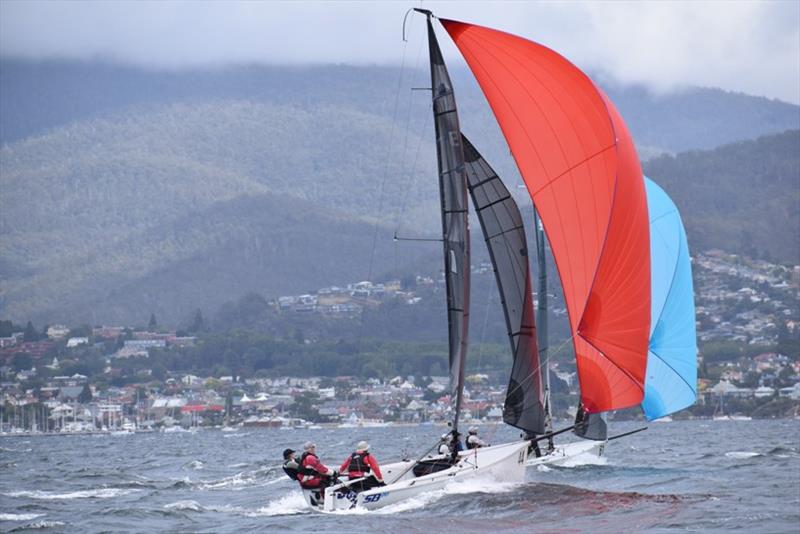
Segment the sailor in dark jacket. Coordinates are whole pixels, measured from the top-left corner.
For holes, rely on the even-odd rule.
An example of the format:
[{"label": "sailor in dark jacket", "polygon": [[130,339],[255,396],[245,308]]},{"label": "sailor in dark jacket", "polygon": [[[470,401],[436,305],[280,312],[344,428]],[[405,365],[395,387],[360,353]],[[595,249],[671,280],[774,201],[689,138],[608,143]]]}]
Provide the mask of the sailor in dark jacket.
[{"label": "sailor in dark jacket", "polygon": [[488,443],[479,438],[477,434],[478,430],[476,426],[471,426],[468,432],[468,436],[465,441],[467,450],[488,446]]},{"label": "sailor in dark jacket", "polygon": [[300,466],[295,457],[295,451],[288,448],[283,451],[283,456],[284,460],[283,469],[287,476],[293,480],[298,480],[298,477]]}]

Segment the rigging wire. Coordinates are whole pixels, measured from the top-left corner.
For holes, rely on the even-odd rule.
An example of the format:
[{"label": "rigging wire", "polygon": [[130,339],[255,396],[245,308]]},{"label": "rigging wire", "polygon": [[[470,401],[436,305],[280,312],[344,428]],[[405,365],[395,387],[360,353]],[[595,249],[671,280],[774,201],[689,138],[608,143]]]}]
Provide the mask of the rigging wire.
[{"label": "rigging wire", "polygon": [[[432,114],[432,101],[426,105],[426,111],[431,110],[431,111],[424,114],[422,126],[418,136],[417,145],[414,155],[413,161],[410,167],[407,171],[407,177],[406,181],[409,182],[409,186],[404,188],[403,194],[399,209],[396,213],[395,222],[395,229],[399,230],[401,222],[400,218],[405,212],[410,191],[416,186],[416,169],[420,154],[423,140],[427,131],[428,123]],[[412,99],[413,91],[409,97],[409,102],[406,120],[406,129],[403,150],[403,154],[405,157],[408,146],[408,136],[410,129],[411,118],[414,99]],[[414,77],[411,82],[413,86],[417,76],[423,48],[424,40],[420,40],[420,44],[418,50],[414,70]]]},{"label": "rigging wire", "polygon": [[[400,94],[405,70],[407,46],[407,41],[404,42],[401,58],[401,62],[395,94],[389,138],[384,159],[383,171],[379,187],[378,202],[378,214],[382,213],[386,181],[388,176],[389,167],[389,163],[392,151],[395,128],[397,122]],[[371,246],[369,255],[367,281],[372,281],[373,272],[380,222],[380,216],[375,216]],[[362,308],[356,344],[356,352],[361,353],[363,339],[364,321],[364,308]]]},{"label": "rigging wire", "polygon": [[[395,211],[395,219],[394,223],[395,229],[394,254],[394,271],[398,272],[398,241],[396,238],[400,224],[401,217],[405,212],[406,200],[413,185],[419,150],[427,123],[427,118],[429,114],[426,114],[419,136],[417,152],[411,167],[408,171],[408,175],[410,179],[404,181],[411,181],[411,186],[403,188],[403,199],[398,210]],[[402,152],[401,161],[407,161],[407,155],[412,112],[414,100],[412,91],[409,94],[405,125],[405,129]],[[413,71],[413,75],[410,86],[414,87],[419,71],[419,67],[424,40],[420,40],[420,44],[418,49]],[[405,18],[404,20],[403,36],[406,43],[405,37]],[[406,16],[413,10],[409,10],[406,14]]]}]

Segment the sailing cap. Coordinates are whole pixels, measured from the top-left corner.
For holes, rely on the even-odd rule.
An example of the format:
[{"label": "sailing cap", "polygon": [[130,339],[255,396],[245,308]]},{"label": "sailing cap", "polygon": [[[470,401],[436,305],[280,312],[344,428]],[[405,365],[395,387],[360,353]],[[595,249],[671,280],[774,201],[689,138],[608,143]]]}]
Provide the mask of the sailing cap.
[{"label": "sailing cap", "polygon": [[366,451],[368,450],[370,446],[368,442],[362,440],[357,444],[356,449],[358,451]]},{"label": "sailing cap", "polygon": [[295,451],[291,449],[288,448],[283,451],[283,457],[284,459],[288,459],[289,455],[293,454]]},{"label": "sailing cap", "polygon": [[316,446],[313,442],[309,441],[307,441],[303,446],[303,450],[306,451],[308,451],[316,447]]},{"label": "sailing cap", "polygon": [[474,434],[478,432],[478,431],[477,427],[473,426],[472,426],[470,427],[469,427],[468,431],[470,434]]}]

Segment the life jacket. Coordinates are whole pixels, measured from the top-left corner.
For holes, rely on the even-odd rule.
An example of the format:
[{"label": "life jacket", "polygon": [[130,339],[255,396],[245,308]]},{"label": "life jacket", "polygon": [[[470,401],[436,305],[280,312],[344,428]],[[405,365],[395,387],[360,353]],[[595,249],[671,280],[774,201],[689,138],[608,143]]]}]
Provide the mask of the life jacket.
[{"label": "life jacket", "polygon": [[286,474],[289,478],[293,480],[297,480],[298,478],[300,468],[295,460],[287,460],[283,465],[283,469]]},{"label": "life jacket", "polygon": [[349,478],[360,478],[370,473],[372,469],[366,460],[369,455],[369,452],[365,451],[361,453],[355,452],[351,455],[348,467],[348,474]]},{"label": "life jacket", "polygon": [[481,446],[475,441],[473,441],[469,439],[473,436],[478,437],[474,434],[470,434],[466,439],[465,441],[466,445],[466,449],[470,450],[473,449],[478,448]]},{"label": "life jacket", "polygon": [[314,470],[310,468],[303,466],[295,460],[288,460],[284,463],[283,468],[284,472],[293,480],[298,480],[299,475],[310,476],[319,474]]},{"label": "life jacket", "polygon": [[305,460],[310,456],[319,459],[316,455],[305,451],[301,456],[299,467],[299,474],[304,477],[299,481],[302,488],[309,489],[316,488],[321,485],[324,475],[321,474],[314,469],[305,465]]}]

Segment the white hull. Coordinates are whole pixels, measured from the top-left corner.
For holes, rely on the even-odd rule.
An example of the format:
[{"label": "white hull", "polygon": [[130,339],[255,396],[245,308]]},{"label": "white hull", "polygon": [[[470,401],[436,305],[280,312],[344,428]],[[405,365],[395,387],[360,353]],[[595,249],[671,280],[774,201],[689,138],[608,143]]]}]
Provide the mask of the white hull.
[{"label": "white hull", "polygon": [[[538,458],[534,456],[529,457],[526,464],[529,467],[536,467],[540,465],[546,465],[563,466],[575,460],[576,456],[589,455],[599,457],[603,455],[605,446],[607,442],[603,441],[598,441],[584,440],[580,441],[558,445],[552,453],[544,455]],[[546,443],[540,442],[540,447],[546,447]]]},{"label": "white hull", "polygon": [[357,507],[370,510],[392,505],[424,493],[441,489],[450,484],[464,479],[484,476],[504,482],[524,482],[528,442],[514,442],[462,452],[456,464],[442,471],[418,477],[413,474],[412,461],[404,461],[381,466],[381,470],[388,485],[357,493],[348,490],[345,483],[326,488],[323,504],[318,503],[313,491],[309,490],[302,491],[311,509],[327,512],[352,509]]}]

